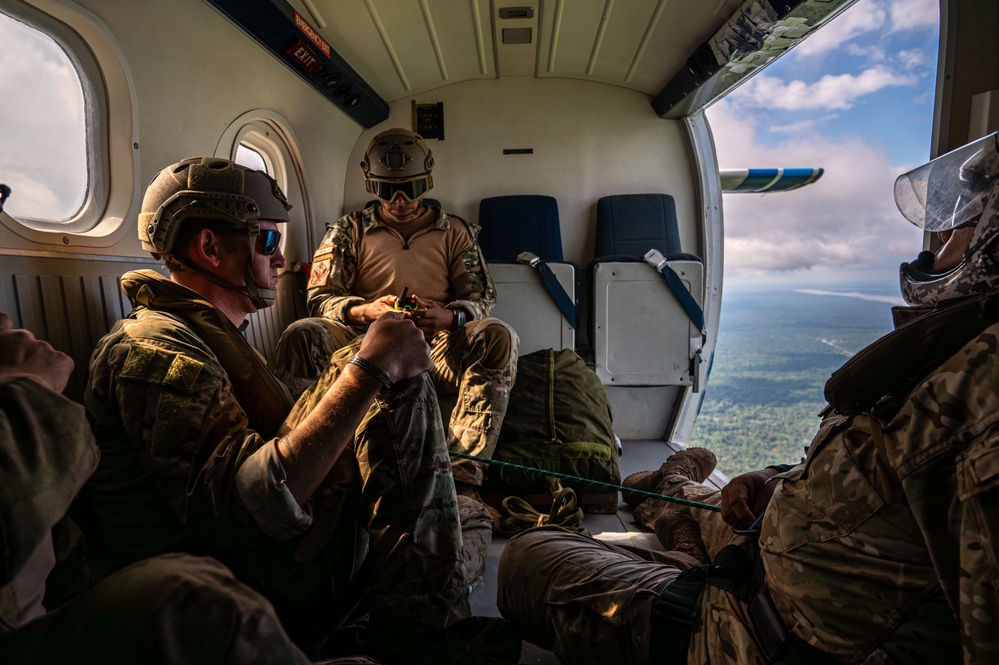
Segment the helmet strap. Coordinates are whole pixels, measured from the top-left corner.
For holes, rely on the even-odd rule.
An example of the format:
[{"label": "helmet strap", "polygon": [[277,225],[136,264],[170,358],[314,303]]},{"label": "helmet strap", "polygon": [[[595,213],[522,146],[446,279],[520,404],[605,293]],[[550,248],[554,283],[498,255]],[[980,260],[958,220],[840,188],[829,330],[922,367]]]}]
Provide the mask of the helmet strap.
[{"label": "helmet strap", "polygon": [[275,290],[262,288],[257,285],[253,271],[253,260],[260,231],[260,225],[255,221],[250,221],[247,225],[249,249],[245,279],[245,288],[234,287],[249,297],[256,308],[260,309],[268,306],[267,300],[275,301],[277,295]]},{"label": "helmet strap", "polygon": [[262,288],[256,284],[255,277],[253,273],[253,258],[260,229],[259,224],[251,221],[247,225],[249,251],[245,276],[245,286],[239,286],[213,273],[187,265],[184,261],[172,254],[164,256],[168,263],[198,275],[208,281],[223,288],[236,291],[248,297],[257,309],[267,308],[269,299],[272,303],[277,297],[277,291],[273,289]]}]

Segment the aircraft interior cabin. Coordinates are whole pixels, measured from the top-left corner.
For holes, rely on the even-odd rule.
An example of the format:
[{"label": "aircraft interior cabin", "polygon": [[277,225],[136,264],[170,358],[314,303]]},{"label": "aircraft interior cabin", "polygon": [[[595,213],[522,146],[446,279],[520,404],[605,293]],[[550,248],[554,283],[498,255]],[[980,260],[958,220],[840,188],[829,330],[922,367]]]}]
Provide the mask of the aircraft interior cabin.
[{"label": "aircraft interior cabin", "polygon": [[[782,173],[721,172],[705,109],[826,25],[858,0],[170,0],[0,0],[0,83],[0,311],[76,362],[64,395],[82,402],[94,347],[133,308],[121,287],[122,275],[138,269],[166,274],[164,264],[145,251],[136,232],[145,188],[164,167],[190,156],[218,157],[264,172],[276,181],[291,205],[279,246],[285,259],[275,304],[250,315],[242,335],[272,368],[282,330],[310,314],[306,298],[315,256],[328,226],[343,215],[381,202],[368,190],[360,167],[371,139],[391,127],[417,132],[433,152],[432,186],[423,202],[472,223],[497,293],[492,314],[517,331],[521,356],[570,351],[588,367],[614,418],[598,455],[617,471],[604,479],[613,486],[632,473],[657,467],[689,441],[713,364],[723,287],[723,191],[775,185]],[[999,129],[999,17],[993,0],[941,0],[941,59],[933,133],[935,155],[965,144],[978,125]],[[615,543],[661,548],[654,533],[636,523],[616,489],[576,486],[585,529]],[[470,597],[473,613],[496,617],[496,566],[506,538],[493,538],[484,580]],[[548,480],[518,492],[544,514],[551,510]],[[591,450],[554,464],[553,470],[587,472]],[[558,663],[553,653],[526,643],[521,663]],[[503,450],[503,434],[495,459],[531,460],[518,449]],[[512,493],[507,486],[485,487],[492,502]],[[455,398],[440,397],[445,426]],[[821,176],[821,169],[793,175],[808,183]],[[707,480],[720,487],[729,479],[718,471]]]}]

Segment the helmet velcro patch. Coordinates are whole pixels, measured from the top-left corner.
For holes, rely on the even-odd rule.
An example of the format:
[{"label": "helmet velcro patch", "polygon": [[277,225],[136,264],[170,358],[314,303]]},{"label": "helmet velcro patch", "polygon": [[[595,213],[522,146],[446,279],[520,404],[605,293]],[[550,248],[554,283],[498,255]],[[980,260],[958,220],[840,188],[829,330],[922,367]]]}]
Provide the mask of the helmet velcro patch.
[{"label": "helmet velcro patch", "polygon": [[206,158],[199,164],[192,164],[188,170],[188,189],[197,191],[210,192],[225,192],[239,194],[244,193],[244,171],[227,160],[222,160]]}]

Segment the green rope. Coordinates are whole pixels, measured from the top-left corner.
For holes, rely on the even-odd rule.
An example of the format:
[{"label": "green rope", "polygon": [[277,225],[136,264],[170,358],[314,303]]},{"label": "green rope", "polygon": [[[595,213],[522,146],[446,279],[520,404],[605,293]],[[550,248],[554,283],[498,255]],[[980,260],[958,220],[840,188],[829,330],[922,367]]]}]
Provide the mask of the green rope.
[{"label": "green rope", "polygon": [[449,450],[449,455],[456,457],[519,470],[531,473],[549,476],[561,479],[574,481],[590,486],[630,493],[711,511],[720,512],[720,506],[669,496],[647,491],[579,477],[561,473],[498,460],[484,458]]}]

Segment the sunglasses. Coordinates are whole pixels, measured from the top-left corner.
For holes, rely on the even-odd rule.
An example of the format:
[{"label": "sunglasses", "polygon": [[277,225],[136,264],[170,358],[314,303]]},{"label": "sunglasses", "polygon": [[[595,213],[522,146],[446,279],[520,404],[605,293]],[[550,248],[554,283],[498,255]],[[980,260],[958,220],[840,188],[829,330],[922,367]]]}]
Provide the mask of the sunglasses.
[{"label": "sunglasses", "polygon": [[260,231],[257,241],[257,249],[263,254],[267,256],[273,256],[278,248],[282,236],[281,232],[275,229],[265,229]]}]

